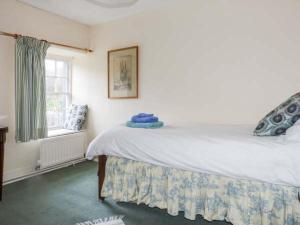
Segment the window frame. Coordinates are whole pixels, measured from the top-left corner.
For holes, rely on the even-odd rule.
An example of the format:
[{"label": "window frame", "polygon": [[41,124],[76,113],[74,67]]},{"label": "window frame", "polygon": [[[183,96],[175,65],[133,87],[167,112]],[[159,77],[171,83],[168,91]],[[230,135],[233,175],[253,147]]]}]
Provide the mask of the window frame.
[{"label": "window frame", "polygon": [[[72,71],[73,63],[73,59],[72,57],[68,57],[57,55],[51,54],[47,54],[45,60],[46,63],[46,60],[62,61],[68,64],[68,75],[66,78],[64,77],[56,76],[56,67],[55,70],[55,76],[47,76],[46,69],[46,65],[45,68],[45,82],[47,82],[46,79],[47,77],[58,78],[64,78],[67,79],[68,87],[68,92],[64,92],[50,93],[47,92],[47,87],[46,90],[46,102],[47,100],[47,96],[58,96],[63,95],[67,96],[67,101],[66,110],[72,103],[72,75],[73,69]],[[53,127],[48,127],[48,131],[63,129],[63,126],[55,126]],[[46,111],[47,113],[47,109],[46,107]]]}]

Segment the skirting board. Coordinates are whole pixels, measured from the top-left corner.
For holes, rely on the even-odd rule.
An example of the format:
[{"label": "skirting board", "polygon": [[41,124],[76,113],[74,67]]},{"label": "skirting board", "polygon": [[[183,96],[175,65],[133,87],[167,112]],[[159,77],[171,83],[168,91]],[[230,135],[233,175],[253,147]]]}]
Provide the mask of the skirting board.
[{"label": "skirting board", "polygon": [[85,158],[81,158],[76,160],[75,160],[68,162],[67,162],[51,167],[41,170],[35,170],[35,168],[30,167],[26,167],[20,168],[13,170],[5,172],[4,173],[4,185],[16,182],[22,180],[32,177],[49,172],[55,170],[73,165],[87,160]]}]

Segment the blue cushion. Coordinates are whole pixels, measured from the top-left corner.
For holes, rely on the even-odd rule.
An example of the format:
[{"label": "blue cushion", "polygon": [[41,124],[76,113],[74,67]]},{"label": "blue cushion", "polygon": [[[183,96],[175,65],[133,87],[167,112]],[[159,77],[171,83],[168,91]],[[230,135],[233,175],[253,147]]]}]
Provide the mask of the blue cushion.
[{"label": "blue cushion", "polygon": [[300,93],[297,93],[288,99],[273,110],[264,117],[258,124],[255,130],[254,131],[254,135],[259,136],[277,136],[283,134],[285,134],[286,130],[292,126],[300,117]]},{"label": "blue cushion", "polygon": [[78,105],[72,104],[67,114],[67,118],[64,124],[64,129],[75,130],[79,131],[80,130],[81,130],[86,118],[88,107],[87,105]]}]

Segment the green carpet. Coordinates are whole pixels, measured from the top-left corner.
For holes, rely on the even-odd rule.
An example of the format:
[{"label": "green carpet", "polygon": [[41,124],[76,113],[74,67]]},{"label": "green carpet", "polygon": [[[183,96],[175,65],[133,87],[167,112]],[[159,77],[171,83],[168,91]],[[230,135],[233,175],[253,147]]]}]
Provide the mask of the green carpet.
[{"label": "green carpet", "polygon": [[106,199],[104,203],[100,203],[97,198],[97,175],[96,177],[97,164],[93,162],[84,162],[71,167],[65,168],[18,182],[4,186],[4,197],[2,202],[0,202],[0,225],[73,225],[80,222],[116,215],[125,215],[124,221],[126,225],[201,225],[228,225],[227,223],[221,222],[215,222],[211,223],[201,219],[200,217],[195,221],[191,221],[184,218],[182,213],[178,216],[174,217],[167,214],[165,210],[161,210],[157,208],[150,208],[144,205],[137,205],[133,203],[116,203],[112,200]]}]

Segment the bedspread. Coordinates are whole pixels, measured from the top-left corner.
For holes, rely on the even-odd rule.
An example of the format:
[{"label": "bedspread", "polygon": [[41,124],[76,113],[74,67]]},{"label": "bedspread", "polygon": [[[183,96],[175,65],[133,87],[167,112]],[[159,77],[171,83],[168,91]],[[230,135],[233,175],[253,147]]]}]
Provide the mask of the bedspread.
[{"label": "bedspread", "polygon": [[200,124],[185,124],[181,125],[171,125],[158,129],[153,130],[149,129],[138,129],[128,128],[122,125],[116,127],[103,132],[91,143],[87,152],[87,157],[90,159],[98,155],[116,156],[148,163],[155,165],[180,169],[196,172],[220,175],[236,178],[254,180],[276,184],[280,184],[300,187],[300,141],[293,142],[284,140],[280,137],[256,137],[252,135],[253,126],[239,125],[222,125]]}]

